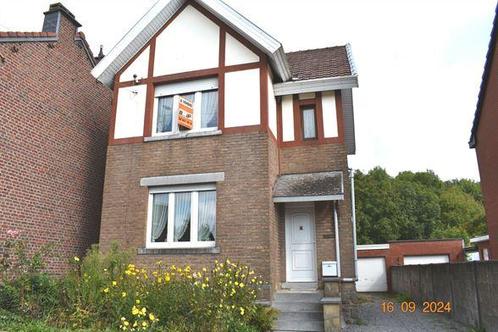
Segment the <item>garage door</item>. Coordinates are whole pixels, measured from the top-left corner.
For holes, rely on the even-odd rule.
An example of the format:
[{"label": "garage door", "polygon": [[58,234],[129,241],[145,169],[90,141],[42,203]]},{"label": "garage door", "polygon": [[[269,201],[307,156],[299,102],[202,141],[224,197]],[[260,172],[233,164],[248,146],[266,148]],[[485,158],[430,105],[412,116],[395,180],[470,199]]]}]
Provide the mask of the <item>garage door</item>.
[{"label": "garage door", "polygon": [[424,265],[429,264],[448,263],[449,259],[448,255],[427,255],[425,256],[404,256],[404,265]]},{"label": "garage door", "polygon": [[358,280],[356,283],[356,288],[358,292],[383,292],[387,291],[387,278],[385,260],[382,256],[378,258],[358,258]]}]

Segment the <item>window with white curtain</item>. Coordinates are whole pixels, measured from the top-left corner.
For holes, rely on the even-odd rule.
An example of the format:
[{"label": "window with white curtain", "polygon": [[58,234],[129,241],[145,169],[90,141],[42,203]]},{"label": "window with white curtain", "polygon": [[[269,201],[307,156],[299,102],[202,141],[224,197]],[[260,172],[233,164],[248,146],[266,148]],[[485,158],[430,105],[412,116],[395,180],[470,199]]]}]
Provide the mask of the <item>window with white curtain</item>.
[{"label": "window with white curtain", "polygon": [[[218,126],[218,82],[216,78],[205,79],[175,83],[155,87],[155,102],[153,120],[153,135],[164,135],[177,133],[181,131],[197,131],[216,130]],[[193,103],[193,128],[189,130],[178,125],[178,108],[180,97],[186,98]]]},{"label": "window with white curtain", "polygon": [[216,191],[214,185],[207,185],[152,188],[149,191],[149,200],[147,230],[147,239],[146,243],[148,248],[170,248],[213,247],[215,243],[216,233]]},{"label": "window with white curtain", "polygon": [[305,106],[301,108],[302,120],[303,138],[306,139],[313,139],[317,137],[316,124],[315,112],[315,108],[312,106]]}]

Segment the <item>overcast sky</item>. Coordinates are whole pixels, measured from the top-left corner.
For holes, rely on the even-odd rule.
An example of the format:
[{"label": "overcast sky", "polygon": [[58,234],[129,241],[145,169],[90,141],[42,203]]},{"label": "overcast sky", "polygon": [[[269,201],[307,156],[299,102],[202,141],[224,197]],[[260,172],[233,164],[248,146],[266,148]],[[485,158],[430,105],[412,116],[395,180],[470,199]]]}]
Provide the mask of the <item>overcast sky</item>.
[{"label": "overcast sky", "polygon": [[[400,171],[432,169],[444,179],[465,177],[479,180],[475,152],[467,147],[496,4],[496,0],[426,0],[363,1],[353,0],[309,0],[305,1],[283,0],[225,0],[233,7],[281,42],[287,51],[315,48],[351,43],[358,72],[360,88],[354,90],[354,98],[357,152],[350,160],[351,167],[367,170],[378,165],[384,167],[393,175]],[[101,43],[107,52],[157,0],[61,0],[77,17],[95,54]],[[40,31],[42,25],[43,13],[53,1],[39,0],[2,1],[0,8],[0,30]]]}]

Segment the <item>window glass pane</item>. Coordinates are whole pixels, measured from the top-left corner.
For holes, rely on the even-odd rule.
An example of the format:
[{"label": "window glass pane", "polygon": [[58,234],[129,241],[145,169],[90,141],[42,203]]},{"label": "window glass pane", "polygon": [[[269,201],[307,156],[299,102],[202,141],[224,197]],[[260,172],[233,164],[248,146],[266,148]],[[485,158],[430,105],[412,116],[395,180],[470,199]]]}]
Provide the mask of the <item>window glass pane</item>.
[{"label": "window glass pane", "polygon": [[206,91],[202,92],[201,119],[201,128],[206,128],[217,127],[218,109],[218,90],[212,90],[210,91]]},{"label": "window glass pane", "polygon": [[199,192],[198,213],[198,241],[215,241],[216,223],[216,191],[203,191]]},{"label": "window glass pane", "polygon": [[158,99],[158,106],[157,121],[156,132],[160,133],[167,132],[172,132],[173,108],[173,96],[169,96],[167,97],[162,97]]},{"label": "window glass pane", "polygon": [[162,194],[154,194],[153,197],[152,225],[151,236],[151,242],[166,242],[167,236],[168,209],[169,194],[165,193],[166,194],[160,193]]},{"label": "window glass pane", "polygon": [[315,114],[314,108],[305,108],[302,110],[303,122],[303,131],[304,137],[305,139],[312,138],[316,138]]},{"label": "window glass pane", "polygon": [[[195,101],[195,94],[193,93],[190,93],[186,94],[181,94],[180,96],[188,100],[193,104]],[[185,127],[181,126],[183,125],[178,125],[177,129],[180,130],[190,130],[189,128]],[[195,116],[195,114],[192,115]],[[177,115],[178,117],[178,114]]]},{"label": "window glass pane", "polygon": [[191,195],[190,191],[185,193],[175,193],[175,211],[174,234],[174,242],[181,242],[190,241],[190,234],[191,212]]}]

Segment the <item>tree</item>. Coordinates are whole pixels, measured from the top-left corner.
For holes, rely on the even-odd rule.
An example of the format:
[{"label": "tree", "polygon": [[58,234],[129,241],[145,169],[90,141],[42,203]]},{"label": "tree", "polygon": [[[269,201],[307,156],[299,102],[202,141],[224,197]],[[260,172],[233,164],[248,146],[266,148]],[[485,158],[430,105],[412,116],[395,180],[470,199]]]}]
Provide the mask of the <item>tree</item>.
[{"label": "tree", "polygon": [[359,244],[378,243],[394,240],[449,238],[463,238],[468,241],[469,237],[485,234],[486,230],[483,206],[479,183],[466,179],[460,179],[444,182],[432,171],[420,172],[413,172],[407,171],[399,173],[396,177],[391,177],[383,168],[377,167],[365,174],[360,171],[355,172],[357,233]]}]

